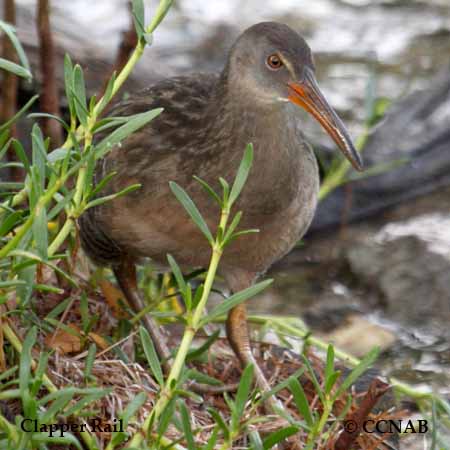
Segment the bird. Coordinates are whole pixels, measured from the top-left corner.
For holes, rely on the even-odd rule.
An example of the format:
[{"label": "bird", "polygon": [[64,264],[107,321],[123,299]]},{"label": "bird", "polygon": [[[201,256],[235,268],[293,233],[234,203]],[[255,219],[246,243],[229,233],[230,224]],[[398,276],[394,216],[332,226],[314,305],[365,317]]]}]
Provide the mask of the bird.
[{"label": "bird", "polygon": [[[167,254],[171,254],[183,270],[207,267],[211,253],[210,245],[183,209],[168,186],[171,181],[183,187],[197,206],[211,230],[216,230],[220,210],[193,177],[199,177],[215,188],[220,187],[219,178],[233,180],[247,144],[252,143],[254,150],[253,167],[234,209],[243,212],[240,227],[244,229],[259,229],[258,233],[239,237],[226,248],[220,263],[219,274],[233,293],[252,286],[273,264],[287,254],[304,235],[312,221],[318,200],[319,172],[317,160],[303,133],[305,115],[299,113],[303,108],[317,120],[356,170],[363,170],[362,161],[343,123],[322,94],[316,80],[312,53],[306,41],[288,25],[276,22],[260,22],[241,33],[229,51],[223,70],[217,74],[193,74],[164,79],[118,103],[109,114],[116,116],[128,116],[159,107],[164,109],[160,115],[112,149],[97,165],[95,173],[96,182],[115,172],[101,195],[112,194],[138,182],[140,189],[86,210],[78,220],[82,248],[97,265],[111,267],[127,301],[136,312],[145,306],[137,288],[136,264],[148,258],[163,271],[167,264]],[[263,372],[256,362],[251,349],[245,304],[240,304],[229,311],[226,322],[226,331],[229,342],[243,367],[253,363],[255,382],[261,390],[268,391],[270,386]],[[171,356],[160,327],[147,313],[142,317],[160,357],[166,360]]]}]

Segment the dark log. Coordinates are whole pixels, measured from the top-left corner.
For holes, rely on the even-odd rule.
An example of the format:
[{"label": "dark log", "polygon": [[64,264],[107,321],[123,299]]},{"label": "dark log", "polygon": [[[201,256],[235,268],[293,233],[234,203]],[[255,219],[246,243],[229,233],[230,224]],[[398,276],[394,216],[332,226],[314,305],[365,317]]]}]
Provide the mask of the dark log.
[{"label": "dark log", "polygon": [[[0,123],[6,123],[17,111],[17,100],[18,80],[17,76],[12,73],[5,71],[3,75],[2,100],[0,111]],[[2,37],[2,50],[3,58],[13,62],[17,62],[17,55],[13,45],[6,34]],[[3,5],[4,15],[4,20],[12,25],[16,25],[16,15],[15,0],[5,0]],[[22,172],[18,167],[11,167],[9,173],[12,180],[19,181],[23,178]],[[17,160],[14,150],[10,147],[7,153],[8,162],[16,162]],[[15,123],[10,128],[10,137],[17,137],[17,129]]]},{"label": "dark log", "polygon": [[[60,110],[58,98],[58,89],[55,72],[55,49],[53,41],[49,16],[50,16],[50,5],[49,0],[39,0],[38,5],[37,22],[40,50],[40,63],[42,78],[42,85],[40,99],[41,112],[60,117]],[[54,148],[63,144],[63,137],[61,124],[57,121],[49,118],[43,118],[42,123],[43,135],[51,138],[51,146]]]}]

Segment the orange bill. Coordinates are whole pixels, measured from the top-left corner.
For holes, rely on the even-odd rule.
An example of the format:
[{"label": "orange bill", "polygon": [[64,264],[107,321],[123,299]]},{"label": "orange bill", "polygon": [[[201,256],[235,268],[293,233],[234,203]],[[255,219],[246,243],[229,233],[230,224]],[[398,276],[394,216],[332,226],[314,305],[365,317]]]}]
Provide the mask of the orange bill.
[{"label": "orange bill", "polygon": [[356,170],[363,171],[363,165],[361,157],[355,148],[343,123],[324,97],[319,88],[312,70],[305,68],[305,76],[303,81],[297,82],[290,82],[288,85],[290,92],[288,99],[295,104],[300,106],[312,115],[324,128]]}]

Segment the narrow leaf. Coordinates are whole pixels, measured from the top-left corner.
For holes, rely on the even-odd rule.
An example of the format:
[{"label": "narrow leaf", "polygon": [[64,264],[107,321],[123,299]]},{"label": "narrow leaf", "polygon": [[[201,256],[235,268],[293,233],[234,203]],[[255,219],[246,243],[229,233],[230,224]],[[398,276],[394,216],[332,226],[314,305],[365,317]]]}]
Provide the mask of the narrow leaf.
[{"label": "narrow leaf", "polygon": [[264,450],[269,450],[273,448],[277,444],[291,436],[295,434],[299,431],[299,428],[294,426],[289,426],[270,434],[263,442],[263,446]]},{"label": "narrow leaf", "polygon": [[202,324],[208,323],[216,318],[225,314],[231,309],[241,303],[252,297],[260,292],[270,285],[274,281],[271,279],[266,280],[256,284],[233,295],[213,308],[207,316],[202,320]]},{"label": "narrow leaf", "polygon": [[75,102],[75,108],[78,117],[81,123],[86,127],[89,113],[87,107],[86,94],[84,77],[83,72],[81,66],[77,64],[73,71],[73,87]]},{"label": "narrow leaf", "polygon": [[179,402],[183,429],[184,433],[184,437],[186,441],[188,450],[196,450],[195,442],[193,437],[192,428],[190,422],[189,413],[184,401],[180,400]]},{"label": "narrow leaf", "polygon": [[248,364],[242,373],[238,388],[235,399],[235,406],[232,412],[232,427],[234,430],[238,430],[240,421],[244,413],[245,408],[249,395],[252,384],[254,368],[252,364]]},{"label": "narrow leaf", "polygon": [[361,361],[350,373],[341,384],[334,397],[336,399],[341,395],[367,370],[373,365],[379,354],[380,350],[378,347],[374,347]]},{"label": "narrow leaf", "polygon": [[186,290],[186,283],[182,274],[181,270],[173,257],[169,254],[168,253],[167,258],[173,274],[175,278],[179,289],[183,295],[185,294]]},{"label": "narrow leaf", "polygon": [[0,132],[4,131],[3,130],[8,128],[20,118],[21,118],[24,113],[33,105],[38,98],[40,96],[36,95],[29,100],[27,102],[17,113],[6,122],[1,125],[0,128]]},{"label": "narrow leaf", "polygon": [[140,331],[141,340],[147,360],[154,376],[159,385],[162,386],[164,385],[164,379],[162,369],[153,343],[151,339],[147,330],[141,326]]},{"label": "narrow leaf", "polygon": [[245,150],[244,156],[241,162],[234,182],[231,191],[229,199],[229,206],[231,207],[236,200],[240,194],[246,182],[253,160],[253,144],[248,144]]},{"label": "narrow leaf", "polygon": [[3,58],[0,58],[0,69],[2,69],[23,78],[30,79],[32,78],[31,72],[23,67],[13,62],[7,60]]},{"label": "narrow leaf", "polygon": [[136,31],[138,38],[141,39],[145,32],[145,9],[143,0],[132,0],[132,13]]},{"label": "narrow leaf", "polygon": [[125,195],[131,192],[138,190],[141,186],[141,184],[133,184],[118,192],[113,194],[102,197],[96,199],[91,201],[86,205],[85,210],[112,200]]},{"label": "narrow leaf", "polygon": [[144,126],[160,114],[163,110],[163,108],[157,108],[147,112],[134,115],[129,117],[126,123],[117,129],[112,133],[103,139],[96,147],[96,160],[102,157],[112,148],[131,134]]},{"label": "narrow leaf", "polygon": [[181,188],[178,184],[174,182],[170,182],[169,184],[172,191],[176,197],[183,206],[191,218],[197,226],[202,232],[205,236],[210,244],[213,246],[214,240],[210,231],[204,219],[194,203],[184,189]]},{"label": "narrow leaf", "polygon": [[194,179],[201,184],[201,185],[208,194],[217,202],[220,207],[222,207],[222,201],[218,195],[210,185],[200,178],[194,175]]},{"label": "narrow leaf", "polygon": [[312,427],[314,422],[313,419],[308,401],[302,386],[301,385],[298,380],[293,378],[289,382],[289,389],[293,395],[294,401],[299,412],[303,417],[308,426]]},{"label": "narrow leaf", "polygon": [[10,24],[0,20],[0,27],[5,33],[11,41],[19,58],[21,65],[30,72],[30,67],[28,59],[24,50],[17,36],[15,27]]}]

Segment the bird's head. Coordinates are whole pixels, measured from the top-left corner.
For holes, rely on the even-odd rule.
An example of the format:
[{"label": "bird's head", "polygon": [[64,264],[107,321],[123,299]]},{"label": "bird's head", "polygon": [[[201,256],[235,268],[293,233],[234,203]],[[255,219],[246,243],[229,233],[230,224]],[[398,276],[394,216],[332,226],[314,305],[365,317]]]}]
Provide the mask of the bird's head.
[{"label": "bird's head", "polygon": [[247,29],[237,40],[231,50],[226,70],[228,79],[228,85],[237,90],[238,94],[250,96],[252,102],[265,106],[289,102],[302,107],[315,118],[328,133],[355,169],[362,170],[362,160],[355,148],[343,123],[331,107],[318,87],[314,73],[314,64],[310,48],[302,37],[286,25],[274,22],[262,22]]}]

